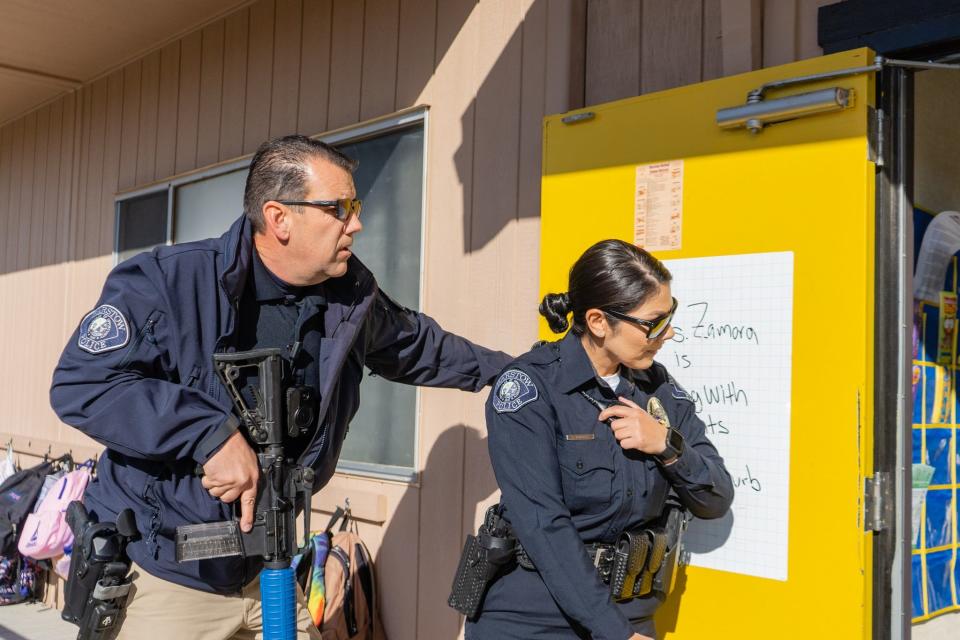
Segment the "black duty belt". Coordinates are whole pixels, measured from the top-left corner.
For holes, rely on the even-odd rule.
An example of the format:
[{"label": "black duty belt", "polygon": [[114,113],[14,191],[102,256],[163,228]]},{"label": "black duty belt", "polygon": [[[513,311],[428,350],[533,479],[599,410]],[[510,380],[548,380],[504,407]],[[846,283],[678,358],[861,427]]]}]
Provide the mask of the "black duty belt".
[{"label": "black duty belt", "polygon": [[[687,520],[684,508],[668,502],[661,517],[642,527],[619,534],[615,543],[585,543],[584,547],[603,582],[609,585],[612,598],[617,602],[658,594],[666,597],[671,587],[672,577],[677,561]],[[501,515],[502,506],[495,505],[489,508],[477,535],[468,535],[454,580],[448,604],[471,619],[477,615],[485,593],[490,584],[516,564],[529,571],[537,569],[513,533],[510,525]]]},{"label": "black duty belt", "polygon": [[[669,563],[664,561],[676,550],[669,545],[669,533],[661,528],[650,528],[624,532],[619,535],[616,543],[589,543],[584,545],[587,555],[592,561],[602,581],[610,586],[612,598],[616,601],[623,601],[646,596],[650,594],[656,583],[661,583],[662,571]],[[517,561],[520,566],[533,571],[535,567],[518,541],[517,546]]]},{"label": "black duty belt", "polygon": [[[615,543],[585,543],[584,548],[595,567],[601,580],[610,586],[612,598],[617,602],[650,595],[654,590],[666,594],[669,590],[673,572],[678,560],[683,531],[686,527],[686,517],[682,508],[668,504],[662,517],[648,526],[620,533]],[[517,563],[528,571],[536,569],[518,540],[517,545]]]}]

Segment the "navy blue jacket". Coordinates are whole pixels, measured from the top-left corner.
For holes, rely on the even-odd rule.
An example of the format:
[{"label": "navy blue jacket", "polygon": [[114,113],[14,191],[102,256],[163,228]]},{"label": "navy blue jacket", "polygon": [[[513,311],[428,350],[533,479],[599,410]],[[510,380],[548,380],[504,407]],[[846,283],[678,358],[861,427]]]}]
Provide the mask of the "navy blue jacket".
[{"label": "navy blue jacket", "polygon": [[[119,264],[108,277],[96,309],[86,316],[68,343],[53,376],[50,402],[61,419],[108,447],[98,463],[96,480],[89,486],[84,501],[102,522],[128,507],[135,512],[142,539],[129,547],[129,556],[150,573],[179,584],[211,592],[234,593],[256,575],[260,561],[229,558],[176,563],[173,542],[176,526],[232,519],[232,508],[209,495],[195,474],[196,463],[204,464],[238,427],[228,394],[213,371],[212,353],[232,351],[241,296],[251,264],[253,245],[251,225],[242,217],[220,238],[155,249]],[[372,274],[357,260],[351,257],[346,275],[325,282],[324,332],[317,357],[320,380],[307,381],[319,391],[318,426],[300,460],[316,469],[315,492],[325,485],[334,472],[348,424],[357,411],[364,366],[384,378],[410,384],[478,390],[491,382],[510,358],[506,354],[487,350],[441,329],[431,317],[402,308],[380,292]]]},{"label": "navy blue jacket", "polygon": [[[698,518],[717,518],[725,514],[733,499],[733,485],[720,456],[705,435],[705,424],[696,416],[694,404],[658,362],[648,370],[624,372],[615,391],[598,378],[577,335],[568,333],[562,340],[539,346],[513,362],[497,381],[486,407],[490,455],[502,496],[504,514],[538,571],[515,570],[493,583],[486,597],[478,620],[467,627],[467,639],[591,638],[595,640],[627,640],[636,628],[631,623],[650,617],[660,602],[650,596],[615,605],[584,548],[584,543],[615,541],[618,534],[659,516],[670,491]],[[581,390],[604,404],[615,403],[618,395],[629,398],[644,408],[652,395],[660,399],[671,423],[685,438],[684,452],[675,463],[664,468],[649,455],[621,449],[609,425],[599,422],[599,410],[581,394]]]}]

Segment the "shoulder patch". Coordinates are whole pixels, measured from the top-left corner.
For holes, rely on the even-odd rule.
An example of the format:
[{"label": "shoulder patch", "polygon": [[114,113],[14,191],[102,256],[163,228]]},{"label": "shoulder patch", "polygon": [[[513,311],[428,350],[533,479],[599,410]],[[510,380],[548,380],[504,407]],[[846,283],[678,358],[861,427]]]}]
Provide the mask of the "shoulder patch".
[{"label": "shoulder patch", "polygon": [[85,316],[81,322],[79,330],[78,347],[92,354],[97,354],[110,351],[124,347],[129,341],[130,334],[128,322],[122,313],[116,308],[111,305],[104,304],[98,307]]},{"label": "shoulder patch", "polygon": [[497,413],[515,412],[525,405],[538,399],[539,395],[538,390],[529,375],[517,369],[511,369],[501,375],[494,388],[492,404]]},{"label": "shoulder patch", "polygon": [[671,387],[671,394],[673,398],[680,400],[685,400],[694,403],[692,396],[681,386],[671,374],[667,373],[667,381]]}]

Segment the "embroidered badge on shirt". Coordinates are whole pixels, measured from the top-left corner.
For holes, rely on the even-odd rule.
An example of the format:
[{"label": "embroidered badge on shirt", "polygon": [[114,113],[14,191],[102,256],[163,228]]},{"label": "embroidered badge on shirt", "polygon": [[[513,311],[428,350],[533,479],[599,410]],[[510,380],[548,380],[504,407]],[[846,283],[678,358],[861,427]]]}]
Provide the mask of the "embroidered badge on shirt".
[{"label": "embroidered badge on shirt", "polygon": [[695,403],[692,397],[668,372],[667,379],[672,387],[672,397],[676,399],[690,401],[688,402]]},{"label": "embroidered badge on shirt", "polygon": [[526,404],[539,398],[537,388],[529,376],[520,370],[512,369],[501,375],[496,384],[492,404],[497,413],[514,412]]},{"label": "embroidered badge on shirt", "polygon": [[97,354],[118,349],[126,345],[129,340],[129,326],[123,314],[113,306],[104,304],[100,306],[85,316],[81,322],[79,330],[78,347],[92,354]]}]

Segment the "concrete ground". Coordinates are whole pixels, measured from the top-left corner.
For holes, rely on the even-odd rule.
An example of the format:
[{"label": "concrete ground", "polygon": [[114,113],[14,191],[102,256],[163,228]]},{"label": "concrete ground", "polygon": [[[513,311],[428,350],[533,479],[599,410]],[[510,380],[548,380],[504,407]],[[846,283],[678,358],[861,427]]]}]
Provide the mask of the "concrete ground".
[{"label": "concrete ground", "polygon": [[75,640],[79,629],[73,625],[61,619],[59,611],[41,604],[18,604],[0,607],[0,640]]},{"label": "concrete ground", "polygon": [[957,640],[960,636],[960,612],[948,613],[919,624],[913,626],[912,640]]},{"label": "concrete ground", "polygon": [[[58,611],[39,604],[20,604],[0,607],[0,640],[75,640],[78,628],[62,620]],[[913,626],[912,640],[957,640],[960,636],[960,612],[940,616],[924,623]]]}]

